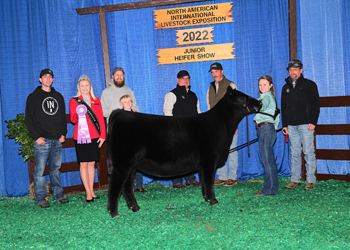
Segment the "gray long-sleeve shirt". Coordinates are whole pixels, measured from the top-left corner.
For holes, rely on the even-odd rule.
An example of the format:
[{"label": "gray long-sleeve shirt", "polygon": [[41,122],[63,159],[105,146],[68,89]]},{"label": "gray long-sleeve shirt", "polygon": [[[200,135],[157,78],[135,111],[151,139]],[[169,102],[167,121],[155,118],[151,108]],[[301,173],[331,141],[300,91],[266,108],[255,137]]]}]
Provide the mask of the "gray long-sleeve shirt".
[{"label": "gray long-sleeve shirt", "polygon": [[101,97],[101,103],[104,117],[106,117],[108,123],[108,121],[109,117],[113,110],[118,109],[122,109],[121,105],[120,104],[120,98],[124,95],[129,95],[131,98],[133,103],[131,108],[135,111],[139,111],[139,107],[137,104],[135,96],[133,90],[125,85],[122,87],[116,87],[112,80],[109,87],[103,90]]}]

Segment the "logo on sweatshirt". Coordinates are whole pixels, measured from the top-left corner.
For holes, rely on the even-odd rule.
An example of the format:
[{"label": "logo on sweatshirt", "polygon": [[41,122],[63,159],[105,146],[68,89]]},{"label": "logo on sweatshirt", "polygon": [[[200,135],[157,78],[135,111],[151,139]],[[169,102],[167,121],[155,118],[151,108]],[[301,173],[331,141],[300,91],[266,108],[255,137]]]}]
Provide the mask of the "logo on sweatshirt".
[{"label": "logo on sweatshirt", "polygon": [[55,115],[57,112],[59,108],[59,107],[58,103],[56,99],[52,97],[48,97],[44,99],[42,103],[42,108],[44,112],[48,115]]}]

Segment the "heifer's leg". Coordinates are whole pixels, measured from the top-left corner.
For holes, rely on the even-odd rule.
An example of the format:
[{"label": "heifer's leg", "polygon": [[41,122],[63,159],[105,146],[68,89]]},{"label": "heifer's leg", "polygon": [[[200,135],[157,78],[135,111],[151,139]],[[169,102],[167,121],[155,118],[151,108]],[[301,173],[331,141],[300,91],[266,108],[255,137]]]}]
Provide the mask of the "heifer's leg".
[{"label": "heifer's leg", "polygon": [[121,193],[122,188],[124,183],[123,182],[120,177],[119,179],[117,174],[116,171],[112,171],[110,178],[108,194],[108,212],[111,214],[112,218],[118,216],[119,216],[118,209],[118,205]]},{"label": "heifer's leg", "polygon": [[203,170],[201,169],[199,169],[198,172],[201,185],[201,188],[202,194],[206,201],[206,191],[203,184],[203,179],[204,181],[203,174]]},{"label": "heifer's leg", "polygon": [[215,169],[215,164],[208,161],[205,163],[203,165],[203,176],[201,181],[202,183],[202,188],[204,189],[203,194],[204,197],[207,202],[210,202],[211,205],[215,205],[219,203],[218,202],[215,197],[214,187]]},{"label": "heifer's leg", "polygon": [[137,169],[135,169],[131,171],[123,187],[122,192],[128,207],[134,212],[138,212],[140,208],[137,203],[134,193],[133,189],[134,185],[134,178],[136,170]]},{"label": "heifer's leg", "polygon": [[116,167],[116,165],[113,166],[113,169],[111,175],[109,184],[108,199],[108,210],[112,217],[114,217],[119,216],[118,209],[118,205],[121,193],[126,181],[129,176],[131,171],[130,166],[129,164],[121,164]]}]

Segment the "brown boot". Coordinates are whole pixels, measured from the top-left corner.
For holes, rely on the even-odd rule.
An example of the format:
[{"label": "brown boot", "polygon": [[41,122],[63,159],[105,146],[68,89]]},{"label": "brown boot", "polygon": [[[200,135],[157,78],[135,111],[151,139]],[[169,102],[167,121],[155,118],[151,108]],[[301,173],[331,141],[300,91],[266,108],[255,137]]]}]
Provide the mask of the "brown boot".
[{"label": "brown boot", "polygon": [[217,178],[214,182],[214,185],[222,185],[226,182],[225,181],[218,178],[218,180]]},{"label": "brown boot", "polygon": [[237,180],[229,179],[226,181],[225,180],[224,186],[229,187],[237,184]]},{"label": "brown boot", "polygon": [[302,185],[299,183],[295,182],[291,182],[286,186],[285,187],[285,188],[292,189],[296,187]]}]

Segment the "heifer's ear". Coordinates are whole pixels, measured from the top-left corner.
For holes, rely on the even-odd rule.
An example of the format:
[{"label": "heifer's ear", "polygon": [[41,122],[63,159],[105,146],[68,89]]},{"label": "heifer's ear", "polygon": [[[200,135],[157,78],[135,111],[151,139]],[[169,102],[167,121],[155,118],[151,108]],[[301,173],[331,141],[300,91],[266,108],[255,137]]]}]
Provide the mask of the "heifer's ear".
[{"label": "heifer's ear", "polygon": [[233,88],[229,85],[227,88],[227,93],[229,93],[230,95],[237,89],[231,89]]}]

